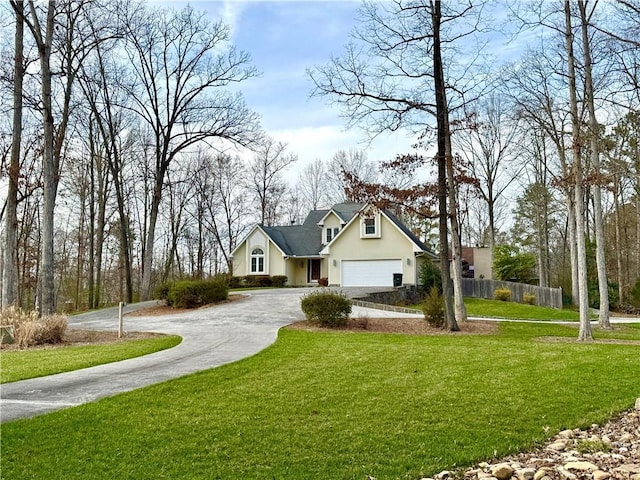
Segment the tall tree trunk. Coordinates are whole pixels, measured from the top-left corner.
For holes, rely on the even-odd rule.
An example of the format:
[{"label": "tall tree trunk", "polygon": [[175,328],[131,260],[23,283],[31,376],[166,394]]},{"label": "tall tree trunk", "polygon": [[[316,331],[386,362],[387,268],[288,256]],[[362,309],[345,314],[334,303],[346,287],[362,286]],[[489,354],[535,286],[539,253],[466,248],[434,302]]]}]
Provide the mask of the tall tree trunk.
[{"label": "tall tree trunk", "polygon": [[568,239],[570,252],[571,274],[571,296],[573,305],[578,306],[580,302],[579,291],[578,260],[576,221],[575,194],[574,189],[568,189],[567,194],[567,202]]},{"label": "tall tree trunk", "polygon": [[[151,296],[151,280],[153,264],[153,256],[155,237],[155,232],[160,205],[162,192],[162,180],[159,181],[156,179],[151,205],[147,234],[145,241],[145,248],[143,258],[142,272],[141,301],[149,300]],[[160,178],[164,179],[164,172],[155,174]]]},{"label": "tall tree trunk", "polygon": [[94,156],[93,130],[91,127],[91,121],[90,119],[89,136],[90,147],[89,152],[89,217],[88,221],[89,225],[89,247],[88,270],[87,276],[88,280],[88,288],[87,309],[94,309],[95,278],[95,258],[96,216],[95,210],[96,200],[96,186]]},{"label": "tall tree trunk", "polygon": [[[574,200],[574,193],[570,184],[564,189],[566,196],[568,237],[567,242],[569,247],[571,282],[571,300],[573,305],[579,305],[578,273],[578,269],[576,235],[576,224]],[[566,148],[559,137],[552,137],[556,147],[562,169],[562,175],[566,178],[571,178],[571,168],[568,163],[567,157]]]},{"label": "tall tree trunk", "polygon": [[23,61],[24,35],[24,4],[16,1],[13,6],[16,10],[15,48],[14,59],[13,108],[13,115],[11,156],[8,174],[9,181],[6,204],[6,212],[3,260],[2,303],[3,308],[16,303],[17,297],[17,252],[18,248],[17,237],[17,230],[18,226],[17,211],[18,182],[20,170],[20,160],[22,133],[22,109],[23,105],[22,90],[24,74]]},{"label": "tall tree trunk", "polygon": [[[131,250],[129,229],[130,229],[129,219],[127,212],[124,195],[122,191],[122,179],[114,180],[114,185],[116,189],[117,202],[118,206],[120,234],[120,243],[122,263],[122,270],[126,287],[121,296],[125,302],[129,303],[133,302],[133,290],[131,266]],[[112,171],[112,176],[114,177],[120,173]]]},{"label": "tall tree trunk", "polygon": [[605,245],[602,206],[600,156],[599,127],[595,113],[594,90],[592,75],[592,68],[591,47],[589,39],[588,22],[585,0],[579,0],[578,5],[580,13],[585,75],[585,98],[589,112],[590,148],[591,165],[595,172],[596,182],[593,187],[594,219],[594,224],[596,243],[596,259],[600,299],[599,312],[599,325],[604,328],[611,328],[609,316],[608,280],[606,268]]},{"label": "tall tree trunk", "polygon": [[457,200],[453,168],[453,157],[451,147],[449,125],[445,123],[446,133],[445,139],[447,170],[449,210],[449,216],[451,228],[452,246],[452,273],[454,300],[454,307],[455,317],[457,322],[463,322],[467,321],[467,312],[464,302],[462,286],[462,249],[460,237],[460,229],[458,221]]},{"label": "tall tree trunk", "polygon": [[75,311],[79,310],[80,306],[80,301],[84,261],[86,245],[85,235],[86,221],[86,212],[85,205],[87,201],[86,178],[83,178],[79,180],[85,184],[80,186],[80,195],[79,202],[81,206],[77,238],[77,253],[76,274],[75,297]]},{"label": "tall tree trunk", "polygon": [[104,185],[106,178],[101,175],[101,180],[99,180],[98,193],[100,198],[98,206],[95,248],[95,284],[93,308],[99,308],[100,306],[102,289],[102,274],[103,252],[105,236],[106,214],[106,205],[107,197],[106,189],[104,186],[100,187],[101,183]]},{"label": "tall tree trunk", "polygon": [[617,277],[619,301],[622,305],[625,301],[624,290],[623,262],[622,258],[623,252],[621,237],[621,204],[619,196],[620,188],[620,178],[615,174],[613,187],[614,207],[615,239],[616,264],[617,268]]},{"label": "tall tree trunk", "polygon": [[[54,27],[55,0],[49,0],[48,5],[45,38],[41,38],[37,41],[40,60],[43,127],[43,142],[44,140],[42,163],[43,187],[43,198],[41,224],[41,258],[39,311],[43,315],[53,314],[56,309],[54,274],[54,214],[57,191],[57,179],[58,171],[54,149],[54,120],[52,106],[52,74],[50,64],[52,39]],[[37,18],[34,3],[29,3],[35,23]]]},{"label": "tall tree trunk", "polygon": [[[545,194],[541,208],[537,215],[539,224],[538,229],[539,277],[539,286],[544,287],[549,287],[550,283],[550,279],[549,250],[550,246],[549,237],[549,197]],[[548,182],[547,176],[548,166],[548,155],[544,135],[540,140],[540,162],[537,175],[539,184],[543,187],[546,194]]]},{"label": "tall tree trunk", "polygon": [[441,9],[440,1],[430,0],[432,22],[433,28],[433,50],[434,82],[437,114],[438,184],[440,256],[443,286],[443,292],[445,307],[445,323],[448,331],[458,331],[459,327],[456,321],[453,305],[453,295],[451,281],[448,234],[447,209],[447,153],[448,115],[440,39]]},{"label": "tall tree trunk", "polygon": [[572,29],[571,12],[571,6],[569,0],[565,0],[564,6],[566,26],[566,42],[568,65],[568,71],[570,103],[572,123],[573,171],[575,207],[578,282],[580,326],[578,340],[583,341],[593,341],[588,300],[586,259],[584,202],[583,191],[583,176],[581,154],[581,145],[580,120],[578,114],[578,106],[576,90],[576,77],[573,44],[574,38]]}]

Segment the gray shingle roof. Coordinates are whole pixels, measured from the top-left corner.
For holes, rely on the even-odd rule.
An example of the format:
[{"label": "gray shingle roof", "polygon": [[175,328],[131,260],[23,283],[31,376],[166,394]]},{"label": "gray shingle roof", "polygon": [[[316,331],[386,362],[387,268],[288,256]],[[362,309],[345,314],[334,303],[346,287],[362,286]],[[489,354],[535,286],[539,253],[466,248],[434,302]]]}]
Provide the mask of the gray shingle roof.
[{"label": "gray shingle roof", "polygon": [[[322,233],[317,224],[329,211],[334,211],[344,223],[348,223],[361,209],[365,205],[361,203],[341,203],[335,205],[329,210],[314,210],[309,213],[302,225],[272,226],[260,226],[264,231],[287,256],[299,256],[303,257],[318,256],[323,247],[322,242]],[[433,254],[429,247],[421,241],[393,214],[385,210],[385,213],[392,222],[420,248],[425,251]]]},{"label": "gray shingle roof", "polygon": [[261,227],[287,256],[317,256],[322,248],[321,241],[321,233],[319,228],[315,223],[312,225],[300,225]]},{"label": "gray shingle roof", "polygon": [[331,210],[337,213],[344,222],[347,223],[361,210],[364,205],[363,203],[356,203],[350,202],[348,203],[342,203],[332,206]]}]

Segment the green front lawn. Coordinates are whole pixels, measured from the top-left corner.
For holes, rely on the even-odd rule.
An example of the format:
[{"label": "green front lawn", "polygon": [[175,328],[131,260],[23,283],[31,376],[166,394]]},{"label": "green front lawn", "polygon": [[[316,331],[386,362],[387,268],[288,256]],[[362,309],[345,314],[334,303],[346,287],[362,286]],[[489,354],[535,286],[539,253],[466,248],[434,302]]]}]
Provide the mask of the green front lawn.
[{"label": "green front lawn", "polygon": [[473,316],[497,318],[521,319],[536,320],[563,321],[579,321],[579,312],[571,310],[546,307],[497,300],[473,298],[464,298],[467,309],[468,315]]},{"label": "green front lawn", "polygon": [[[499,318],[519,320],[563,321],[579,321],[579,313],[572,310],[551,308],[496,300],[466,297],[464,301],[469,316],[474,317]],[[423,305],[417,304],[409,307],[421,311]]]},{"label": "green front lawn", "polygon": [[0,352],[0,383],[5,383],[75,370],[136,357],[173,347],[181,342],[181,337],[171,335],[141,340],[134,340],[109,344],[61,347],[50,349],[41,349],[6,351]]},{"label": "green front lawn", "polygon": [[[3,478],[80,479],[128,478],[233,479],[368,479],[414,479],[533,446],[561,429],[588,426],[632,406],[638,394],[637,374],[640,369],[640,345],[547,343],[535,339],[545,335],[577,337],[576,327],[547,324],[503,323],[495,336],[449,335],[422,336],[336,332],[320,333],[282,329],[275,345],[243,361],[71,409],[2,425],[1,457]],[[640,340],[640,327],[621,327],[608,335]]]}]

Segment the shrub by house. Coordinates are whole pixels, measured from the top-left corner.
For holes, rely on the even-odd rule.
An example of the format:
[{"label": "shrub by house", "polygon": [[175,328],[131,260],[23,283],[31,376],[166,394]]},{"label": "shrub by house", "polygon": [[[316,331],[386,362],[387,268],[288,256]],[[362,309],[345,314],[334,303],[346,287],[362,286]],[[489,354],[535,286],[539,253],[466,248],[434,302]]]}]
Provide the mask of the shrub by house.
[{"label": "shrub by house", "polygon": [[223,276],[218,276],[211,279],[202,281],[188,280],[182,280],[163,284],[156,292],[158,298],[166,301],[167,305],[176,308],[195,308],[201,306],[226,300],[228,297],[229,286],[228,279]]},{"label": "shrub by house", "polygon": [[312,322],[322,326],[335,327],[344,326],[348,319],[352,309],[352,302],[342,293],[333,292],[324,290],[318,290],[310,293],[304,296],[301,301],[301,308],[307,319]]}]

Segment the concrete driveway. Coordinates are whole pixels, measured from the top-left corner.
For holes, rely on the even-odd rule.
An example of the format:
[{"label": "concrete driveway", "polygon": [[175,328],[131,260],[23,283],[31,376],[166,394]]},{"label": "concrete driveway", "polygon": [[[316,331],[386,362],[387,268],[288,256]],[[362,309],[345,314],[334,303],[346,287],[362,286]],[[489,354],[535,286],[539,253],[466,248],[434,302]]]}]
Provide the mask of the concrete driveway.
[{"label": "concrete driveway", "polygon": [[[274,289],[248,292],[245,299],[217,306],[166,316],[124,317],[124,331],[147,331],[180,335],[184,340],[176,347],[141,357],[55,375],[0,385],[0,422],[29,417],[90,402],[105,397],[233,362],[257,353],[275,341],[279,328],[304,318],[300,306],[300,298],[309,289]],[[107,309],[69,318],[69,327],[101,330],[117,330],[117,309]],[[397,313],[354,307],[352,316],[411,316]],[[153,304],[153,302],[126,307],[125,312]],[[346,293],[354,295],[363,291],[353,290]]]}]

